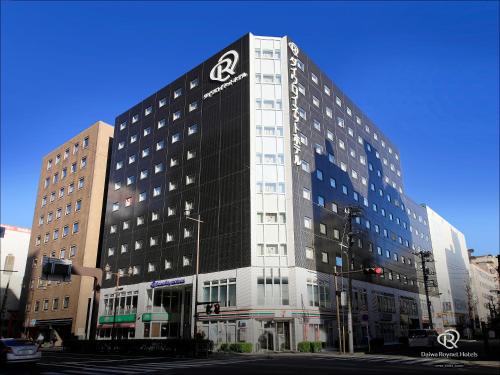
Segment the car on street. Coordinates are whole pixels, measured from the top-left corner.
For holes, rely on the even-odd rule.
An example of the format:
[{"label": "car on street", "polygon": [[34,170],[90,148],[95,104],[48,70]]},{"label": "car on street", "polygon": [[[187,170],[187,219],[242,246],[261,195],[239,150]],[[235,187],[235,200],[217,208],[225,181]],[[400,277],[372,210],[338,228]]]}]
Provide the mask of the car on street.
[{"label": "car on street", "polygon": [[0,363],[35,363],[41,360],[41,353],[39,345],[29,340],[24,339],[6,338],[2,338],[0,341]]},{"label": "car on street", "polygon": [[435,330],[425,329],[410,329],[408,336],[408,347],[432,347],[436,346],[437,342],[437,333]]}]

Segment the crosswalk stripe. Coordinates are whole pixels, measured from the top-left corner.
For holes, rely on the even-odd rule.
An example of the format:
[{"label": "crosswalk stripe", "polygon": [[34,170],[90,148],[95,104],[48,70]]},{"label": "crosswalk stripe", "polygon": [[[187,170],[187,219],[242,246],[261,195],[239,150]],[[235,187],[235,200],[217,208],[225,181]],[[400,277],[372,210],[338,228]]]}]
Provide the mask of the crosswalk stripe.
[{"label": "crosswalk stripe", "polygon": [[[96,375],[105,374],[109,374],[109,373],[106,369],[102,368],[101,367],[98,371],[97,369],[83,368],[85,369],[74,370],[66,369],[61,372],[62,373],[67,374],[88,375],[93,375],[98,374]],[[130,372],[126,371],[124,372],[114,372],[112,373],[121,374],[132,374],[135,372]]]},{"label": "crosswalk stripe", "polygon": [[139,372],[148,373],[162,370],[166,370],[180,368],[189,368],[231,364],[241,363],[254,361],[259,359],[235,359],[233,360],[225,360],[221,361],[213,360],[190,360],[167,362],[139,363],[114,366],[105,366],[89,365],[85,366],[52,364],[61,367],[61,372],[51,372],[49,371],[41,373],[41,375],[58,375],[62,374],[79,375],[120,375],[135,374]]},{"label": "crosswalk stripe", "polygon": [[363,358],[362,360],[370,362],[382,362],[387,361],[387,358]]},{"label": "crosswalk stripe", "polygon": [[121,367],[97,367],[85,366],[80,369],[76,369],[64,370],[62,371],[69,372],[73,372],[78,373],[78,371],[88,371],[85,373],[92,374],[102,372],[106,373],[107,374],[131,374],[135,373],[129,370],[121,370]]}]

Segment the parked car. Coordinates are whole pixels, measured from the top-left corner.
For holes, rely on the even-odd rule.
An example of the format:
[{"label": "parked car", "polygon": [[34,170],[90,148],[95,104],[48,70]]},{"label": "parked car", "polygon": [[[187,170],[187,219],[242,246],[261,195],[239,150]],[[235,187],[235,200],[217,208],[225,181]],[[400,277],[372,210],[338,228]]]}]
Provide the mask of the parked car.
[{"label": "parked car", "polygon": [[0,362],[5,363],[29,363],[27,362],[35,363],[41,360],[41,353],[39,345],[29,340],[23,339],[6,338],[4,339],[0,339]]},{"label": "parked car", "polygon": [[408,341],[408,347],[434,347],[437,342],[437,332],[433,330],[427,329],[415,329],[409,330]]}]

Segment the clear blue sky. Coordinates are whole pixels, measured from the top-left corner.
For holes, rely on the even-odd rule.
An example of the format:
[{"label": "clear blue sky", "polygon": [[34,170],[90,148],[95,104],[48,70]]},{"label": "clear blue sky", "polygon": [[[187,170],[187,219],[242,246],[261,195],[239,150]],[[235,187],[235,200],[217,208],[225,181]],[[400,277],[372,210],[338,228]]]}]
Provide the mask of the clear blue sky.
[{"label": "clear blue sky", "polygon": [[1,223],[30,227],[32,223],[37,181],[43,155],[97,120],[113,123],[115,116],[165,85],[245,33],[292,37],[400,148],[406,191],[415,201],[426,203],[465,233],[469,247],[475,248],[477,253],[497,253],[499,249],[499,78],[498,2],[409,2],[365,3],[318,2],[192,3],[155,2],[149,3],[2,2],[1,38]]}]

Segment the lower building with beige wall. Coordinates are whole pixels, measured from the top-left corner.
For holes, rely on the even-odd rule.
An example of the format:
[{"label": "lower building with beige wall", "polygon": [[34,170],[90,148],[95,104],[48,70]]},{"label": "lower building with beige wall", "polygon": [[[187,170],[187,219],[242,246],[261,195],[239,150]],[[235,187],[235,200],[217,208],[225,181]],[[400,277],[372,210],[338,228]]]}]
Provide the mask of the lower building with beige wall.
[{"label": "lower building with beige wall", "polygon": [[47,341],[52,338],[65,339],[75,336],[79,338],[88,338],[91,300],[93,295],[93,278],[73,275],[70,282],[47,281],[40,278],[43,256],[69,260],[75,265],[87,267],[98,267],[100,230],[102,222],[103,202],[106,196],[107,174],[110,147],[113,134],[113,126],[99,121],[52,151],[43,158],[37,195],[21,302],[24,307],[24,325],[26,334],[37,337],[41,332]]}]

